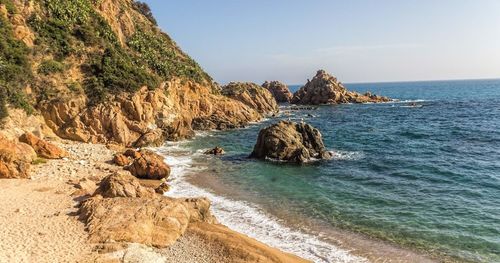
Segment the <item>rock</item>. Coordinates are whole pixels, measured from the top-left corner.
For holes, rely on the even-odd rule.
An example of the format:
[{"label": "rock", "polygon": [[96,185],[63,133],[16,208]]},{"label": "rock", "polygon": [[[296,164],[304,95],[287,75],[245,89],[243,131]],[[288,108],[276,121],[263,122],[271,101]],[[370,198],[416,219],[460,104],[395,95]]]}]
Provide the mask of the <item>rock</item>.
[{"label": "rock", "polygon": [[150,198],[154,197],[155,193],[153,189],[144,187],[142,186],[137,178],[131,175],[127,172],[118,172],[104,178],[95,192],[94,195],[100,195],[106,198],[123,197],[141,197]]},{"label": "rock", "polygon": [[170,186],[165,182],[162,182],[156,189],[155,187],[155,192],[161,195],[163,195],[170,190]]},{"label": "rock", "polygon": [[19,139],[20,141],[29,145],[34,149],[38,156],[43,158],[50,159],[61,159],[70,155],[64,150],[53,144],[43,140],[39,138],[31,133],[24,133]]},{"label": "rock", "polygon": [[24,143],[18,143],[8,140],[4,137],[0,135],[0,178],[5,178],[9,179],[18,178],[28,178],[30,177],[29,173],[31,164],[37,157],[35,152],[32,147]]},{"label": "rock", "polygon": [[209,155],[221,155],[225,154],[225,151],[220,147],[218,146],[214,148],[206,151],[205,150],[204,154]]},{"label": "rock", "polygon": [[114,163],[119,166],[125,166],[129,165],[132,161],[130,158],[123,154],[122,154],[119,153],[114,155],[113,162]]},{"label": "rock", "polygon": [[128,149],[122,154],[125,155],[127,157],[129,157],[133,159],[136,159],[141,157],[142,156],[140,152],[132,149]]},{"label": "rock", "polygon": [[301,123],[296,123],[288,121],[281,121],[278,123],[270,126],[260,131],[258,138],[250,157],[262,159],[270,158],[276,160],[297,163],[304,163],[314,159],[327,159],[331,158],[331,154],[325,149],[320,132],[309,124]]},{"label": "rock", "polygon": [[274,113],[278,111],[278,106],[272,94],[266,89],[253,83],[246,82],[246,83],[235,82],[231,82],[227,85],[222,87],[222,94],[233,99],[240,101],[246,105],[254,109],[258,112],[262,114],[270,114]]},{"label": "rock", "polygon": [[74,184],[74,186],[77,190],[72,193],[71,195],[74,196],[89,196],[93,194],[96,190],[97,186],[95,182],[91,180],[85,178]]},{"label": "rock", "polygon": [[104,198],[97,196],[84,201],[79,210],[81,219],[85,222],[90,235],[89,241],[92,243],[105,243],[111,241],[118,242],[137,243],[162,248],[172,245],[183,234],[190,223],[198,222],[202,220],[209,223],[216,222],[209,210],[210,203],[205,199],[193,199],[189,201],[158,196],[154,198],[125,198],[121,197],[111,198]]},{"label": "rock", "polygon": [[283,83],[278,81],[267,81],[261,86],[263,87],[270,91],[271,93],[278,103],[288,103],[292,100],[293,95],[289,90],[286,84]]},{"label": "rock", "polygon": [[294,93],[291,103],[296,104],[308,104],[312,105],[327,104],[356,103],[367,103],[369,102],[374,103],[391,101],[391,99],[384,97],[371,95],[369,96],[350,91],[349,91],[334,77],[327,73],[323,70],[319,70],[311,81],[308,80],[307,84]]},{"label": "rock", "polygon": [[132,173],[132,175],[142,179],[149,179],[160,180],[166,178],[170,175],[170,167],[164,162],[163,158],[157,154],[150,151],[144,150],[140,150],[140,157],[133,160],[132,164],[131,164],[125,168]]}]

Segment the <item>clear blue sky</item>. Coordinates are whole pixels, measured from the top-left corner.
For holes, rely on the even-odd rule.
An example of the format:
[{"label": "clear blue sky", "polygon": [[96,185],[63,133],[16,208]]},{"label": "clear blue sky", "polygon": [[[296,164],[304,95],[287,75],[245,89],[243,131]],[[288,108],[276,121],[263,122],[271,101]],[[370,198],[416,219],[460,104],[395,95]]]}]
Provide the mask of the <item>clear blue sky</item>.
[{"label": "clear blue sky", "polygon": [[146,0],[152,9],[162,29],[172,36],[174,40],[210,74],[221,84],[232,80],[260,82],[267,80],[280,80],[290,84],[303,83],[320,68],[326,69],[344,82],[365,82],[444,79],[500,78],[500,0],[356,0],[350,1],[320,0]]}]

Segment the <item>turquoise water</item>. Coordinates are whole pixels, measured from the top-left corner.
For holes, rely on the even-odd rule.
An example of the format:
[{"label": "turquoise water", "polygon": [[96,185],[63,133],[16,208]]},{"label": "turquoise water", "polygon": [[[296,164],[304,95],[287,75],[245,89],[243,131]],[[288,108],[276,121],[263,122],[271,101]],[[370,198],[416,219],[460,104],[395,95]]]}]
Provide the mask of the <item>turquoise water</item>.
[{"label": "turquoise water", "polygon": [[207,157],[201,161],[206,163],[210,173],[224,185],[239,192],[238,197],[256,202],[271,213],[284,210],[288,213],[312,219],[323,227],[347,229],[434,254],[448,256],[465,261],[484,262],[500,262],[500,80],[473,80],[399,83],[347,84],[348,89],[364,92],[369,91],[405,101],[418,101],[420,108],[408,107],[407,103],[323,106],[314,111],[292,112],[292,116],[281,117],[298,120],[302,119],[316,127],[322,132],[326,146],[335,153],[335,159],[301,166],[246,159],[252,149],[260,129],[278,120],[270,120],[238,131],[216,132],[207,137],[201,137],[188,143],[192,149],[206,149],[220,144],[228,154],[220,159]]}]

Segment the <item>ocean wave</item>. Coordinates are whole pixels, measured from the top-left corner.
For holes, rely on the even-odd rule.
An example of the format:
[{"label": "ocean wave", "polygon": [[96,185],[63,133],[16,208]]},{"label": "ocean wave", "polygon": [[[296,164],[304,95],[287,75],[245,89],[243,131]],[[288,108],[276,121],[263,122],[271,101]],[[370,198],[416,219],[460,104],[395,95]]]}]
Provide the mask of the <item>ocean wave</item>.
[{"label": "ocean wave", "polygon": [[337,151],[333,150],[335,151],[330,151],[334,160],[359,160],[363,158],[364,156],[365,155],[361,152],[353,151]]},{"label": "ocean wave", "polygon": [[198,197],[203,196],[209,198],[212,203],[212,210],[214,214],[221,223],[234,230],[256,239],[268,245],[299,256],[314,262],[367,262],[367,259],[350,254],[348,250],[337,247],[321,240],[314,236],[291,228],[286,226],[277,218],[268,214],[256,205],[244,201],[240,201],[217,195],[204,189],[194,186],[185,180],[185,176],[195,171],[206,167],[194,167],[191,155],[184,155],[181,153],[188,153],[189,149],[183,149],[177,144],[178,148],[158,148],[157,153],[165,155],[165,160],[172,167],[171,189],[166,195],[172,197]]}]

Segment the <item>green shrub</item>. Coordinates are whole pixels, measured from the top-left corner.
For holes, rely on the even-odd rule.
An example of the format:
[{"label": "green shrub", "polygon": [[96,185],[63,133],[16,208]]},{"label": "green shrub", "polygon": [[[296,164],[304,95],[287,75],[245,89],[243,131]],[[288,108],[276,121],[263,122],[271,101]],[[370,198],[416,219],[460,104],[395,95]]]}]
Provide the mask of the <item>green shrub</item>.
[{"label": "green shrub", "polygon": [[135,1],[133,6],[134,6],[135,9],[143,15],[152,23],[157,26],[157,22],[148,4],[140,1]]},{"label": "green shrub", "polygon": [[64,71],[64,64],[60,62],[53,60],[45,60],[39,65],[38,69],[38,73],[45,75],[49,75],[55,73],[60,73]]}]

